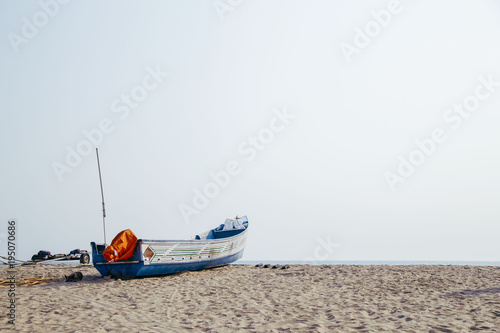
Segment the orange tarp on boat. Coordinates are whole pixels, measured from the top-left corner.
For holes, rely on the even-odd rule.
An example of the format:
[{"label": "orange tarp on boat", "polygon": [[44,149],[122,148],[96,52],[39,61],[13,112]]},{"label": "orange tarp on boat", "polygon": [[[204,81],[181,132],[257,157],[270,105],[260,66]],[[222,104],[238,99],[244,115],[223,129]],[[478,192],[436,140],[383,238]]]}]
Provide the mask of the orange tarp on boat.
[{"label": "orange tarp on boat", "polygon": [[103,255],[106,261],[111,262],[115,261],[128,259],[132,256],[136,246],[137,240],[138,240],[134,233],[130,229],[126,229],[117,234],[108,247],[104,250]]}]

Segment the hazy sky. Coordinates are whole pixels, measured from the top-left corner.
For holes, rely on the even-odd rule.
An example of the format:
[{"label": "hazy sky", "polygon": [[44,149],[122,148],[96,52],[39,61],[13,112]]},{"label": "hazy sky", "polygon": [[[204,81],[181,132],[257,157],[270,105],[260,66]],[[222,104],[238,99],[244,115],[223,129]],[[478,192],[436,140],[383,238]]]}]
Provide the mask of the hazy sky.
[{"label": "hazy sky", "polygon": [[122,229],[131,228],[140,239],[183,239],[221,224],[226,217],[246,214],[251,225],[244,259],[389,260],[500,260],[500,37],[500,3],[492,0],[462,1],[296,1],[67,1],[0,1],[0,113],[0,255],[6,252],[7,220],[17,218],[19,258],[26,259],[41,249],[64,254],[75,248],[90,249],[90,241],[103,242],[100,189],[94,148],[99,147],[107,212],[107,241]]}]

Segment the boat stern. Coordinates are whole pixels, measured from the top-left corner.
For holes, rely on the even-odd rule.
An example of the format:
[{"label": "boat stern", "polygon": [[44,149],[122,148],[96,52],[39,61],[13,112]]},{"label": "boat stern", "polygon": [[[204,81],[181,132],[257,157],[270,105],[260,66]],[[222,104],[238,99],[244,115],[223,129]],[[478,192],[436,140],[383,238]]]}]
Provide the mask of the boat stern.
[{"label": "boat stern", "polygon": [[139,271],[144,264],[142,257],[141,244],[141,240],[138,240],[133,254],[131,258],[114,262],[107,262],[102,253],[106,247],[104,244],[96,244],[95,242],[91,242],[92,256],[92,261],[94,266],[103,277],[110,275],[110,276],[131,277],[136,277]]}]

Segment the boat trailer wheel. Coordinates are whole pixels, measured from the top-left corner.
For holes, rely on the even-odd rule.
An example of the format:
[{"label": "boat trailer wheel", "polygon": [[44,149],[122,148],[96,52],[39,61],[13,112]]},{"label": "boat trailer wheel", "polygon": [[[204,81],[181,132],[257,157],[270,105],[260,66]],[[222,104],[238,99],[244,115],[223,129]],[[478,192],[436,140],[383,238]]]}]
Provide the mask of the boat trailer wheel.
[{"label": "boat trailer wheel", "polygon": [[83,264],[89,264],[90,262],[90,255],[87,253],[82,253],[80,257],[80,263]]}]

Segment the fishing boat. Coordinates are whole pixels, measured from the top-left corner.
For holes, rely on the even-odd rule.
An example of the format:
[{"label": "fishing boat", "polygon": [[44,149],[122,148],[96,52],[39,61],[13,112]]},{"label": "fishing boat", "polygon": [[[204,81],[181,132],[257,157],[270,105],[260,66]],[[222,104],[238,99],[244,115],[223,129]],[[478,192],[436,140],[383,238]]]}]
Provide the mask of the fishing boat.
[{"label": "fishing boat", "polygon": [[219,226],[204,233],[197,235],[189,240],[160,240],[138,239],[129,228],[119,233],[108,247],[106,243],[106,235],[105,222],[106,214],[99,157],[98,150],[96,147],[97,162],[100,184],[102,201],[104,244],[97,244],[91,241],[92,259],[93,264],[103,277],[108,275],[119,278],[127,278],[164,275],[189,270],[200,270],[228,264],[241,258],[244,250],[248,226],[248,220],[246,216],[229,219]]},{"label": "fishing boat", "polygon": [[189,240],[160,240],[138,239],[132,256],[128,259],[108,262],[103,255],[106,245],[102,244],[91,243],[93,265],[103,277],[109,275],[114,277],[125,278],[165,275],[188,270],[200,270],[228,264],[234,262],[242,257],[244,250],[248,227],[248,218],[244,216],[233,219],[226,219],[225,223],[202,234],[198,235]]}]

